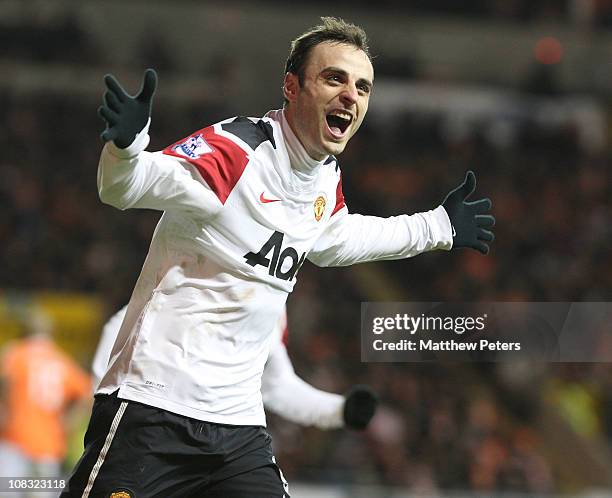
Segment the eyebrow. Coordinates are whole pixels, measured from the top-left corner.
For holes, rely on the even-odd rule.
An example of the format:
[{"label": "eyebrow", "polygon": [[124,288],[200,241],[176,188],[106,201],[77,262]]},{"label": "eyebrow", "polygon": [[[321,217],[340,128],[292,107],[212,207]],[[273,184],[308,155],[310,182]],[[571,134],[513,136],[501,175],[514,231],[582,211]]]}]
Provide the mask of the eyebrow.
[{"label": "eyebrow", "polygon": [[[332,66],[324,68],[321,72],[321,74],[327,72],[332,72],[340,74],[346,77],[348,77],[348,72],[343,69],[336,67]],[[356,83],[359,84],[363,84],[367,85],[370,89],[370,91],[373,87],[373,82],[372,82],[365,78],[359,78]]]}]

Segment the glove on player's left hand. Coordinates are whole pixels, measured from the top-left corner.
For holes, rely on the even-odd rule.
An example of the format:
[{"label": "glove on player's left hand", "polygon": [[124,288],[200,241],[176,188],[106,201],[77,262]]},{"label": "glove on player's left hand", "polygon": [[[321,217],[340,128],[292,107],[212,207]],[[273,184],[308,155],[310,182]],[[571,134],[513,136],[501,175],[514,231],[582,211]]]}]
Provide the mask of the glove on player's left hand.
[{"label": "glove on player's left hand", "polygon": [[377,407],[378,401],[377,397],[368,386],[358,385],[350,389],[346,396],[343,415],[344,421],[346,426],[353,429],[360,430],[364,430],[374,415]]},{"label": "glove on player's left hand", "polygon": [[472,248],[484,254],[488,254],[490,246],[484,242],[493,242],[494,234],[485,228],[492,228],[495,224],[495,218],[491,215],[485,213],[489,212],[492,204],[490,199],[486,198],[471,202],[465,200],[474,192],[476,185],[475,173],[468,171],[463,183],[448,194],[442,204],[448,215],[453,229],[453,249],[463,247]]},{"label": "glove on player's left hand", "polygon": [[151,113],[152,99],[157,83],[157,73],[152,69],[146,69],[141,91],[135,96],[129,96],[113,75],[107,74],[104,79],[107,89],[104,95],[104,104],[98,109],[98,113],[107,124],[107,129],[100,135],[104,142],[113,141],[118,148],[126,148],[133,142],[136,136],[146,125]]}]

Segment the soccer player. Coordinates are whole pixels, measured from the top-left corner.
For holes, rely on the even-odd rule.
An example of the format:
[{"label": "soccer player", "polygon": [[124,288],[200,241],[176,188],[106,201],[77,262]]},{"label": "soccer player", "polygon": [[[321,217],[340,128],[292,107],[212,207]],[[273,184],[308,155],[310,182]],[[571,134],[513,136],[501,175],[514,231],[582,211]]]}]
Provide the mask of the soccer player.
[{"label": "soccer player", "polygon": [[149,252],[131,298],[108,370],[101,381],[85,441],[85,449],[63,496],[185,496],[270,498],[290,495],[272,453],[260,390],[261,377],[273,338],[272,331],[305,258],[320,266],[338,266],[370,261],[405,258],[436,249],[470,247],[486,253],[493,238],[489,199],[466,202],[476,185],[473,172],[435,210],[385,219],[348,213],[342,190],[338,156],[364,120],[375,77],[363,29],[340,20],[326,17],[323,22],[292,42],[283,85],[284,107],[261,118],[234,117],[204,128],[159,152],[147,152],[152,97],[158,80],[153,70],[146,70],[142,89],[134,98],[126,93],[114,77],[107,75],[104,103],[99,112],[107,124],[98,172],[98,189],[102,201],[120,209],[151,208],[164,211],[153,236]]},{"label": "soccer player", "polygon": [[0,380],[3,386],[1,404],[4,412],[0,427],[0,476],[19,478],[60,478],[61,467],[67,448],[64,420],[67,412],[76,403],[84,409],[88,407],[91,395],[91,377],[52,341],[51,321],[42,313],[34,312],[27,317],[24,336],[7,344],[0,359]]},{"label": "soccer player", "polygon": [[[375,413],[377,400],[369,388],[362,386],[355,386],[344,396],[319,390],[308,384],[296,374],[286,348],[288,332],[286,310],[275,326],[273,334],[274,338],[262,377],[261,389],[264,406],[281,417],[304,426],[313,426],[323,429],[332,429],[344,427],[360,430],[365,428]],[[92,367],[94,378],[94,389],[96,389],[106,371],[113,347],[128,307],[124,306],[110,318],[104,326],[93,360]]]}]

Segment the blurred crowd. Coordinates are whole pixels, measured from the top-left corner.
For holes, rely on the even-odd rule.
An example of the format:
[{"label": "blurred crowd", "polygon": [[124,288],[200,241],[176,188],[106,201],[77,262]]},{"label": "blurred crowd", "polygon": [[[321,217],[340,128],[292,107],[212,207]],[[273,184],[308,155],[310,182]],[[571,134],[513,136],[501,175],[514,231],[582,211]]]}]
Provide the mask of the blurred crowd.
[{"label": "blurred crowd", "polygon": [[[426,254],[415,259],[378,265],[377,269],[402,295],[397,298],[414,301],[449,300],[611,301],[612,261],[608,256],[612,238],[612,170],[609,166],[611,149],[584,150],[573,127],[546,128],[526,123],[512,144],[491,144],[484,127],[462,136],[450,135],[439,118],[405,112],[386,126],[366,123],[340,159],[345,197],[350,211],[384,216],[432,209],[470,168],[478,174],[478,192],[493,198],[497,239],[488,258],[470,251]],[[289,303],[289,350],[299,374],[317,387],[341,393],[357,382],[371,385],[379,394],[383,404],[367,433],[302,429],[271,416],[276,455],[289,480],[391,484],[425,492],[443,489],[501,490],[540,493],[559,490],[554,460],[546,458],[538,428],[537,403],[518,403],[490,380],[503,383],[505,377],[489,366],[429,364],[361,364],[359,346],[359,303],[372,297],[362,285],[357,285],[351,269],[317,269],[305,263]],[[109,316],[129,299],[159,214],[155,212],[120,212],[99,202],[96,187],[96,164],[102,144],[97,136],[103,125],[94,113],[99,101],[85,96],[1,93],[0,98],[0,259],[4,261],[1,288],[28,291],[47,289],[98,293],[107,303]],[[576,433],[612,443],[612,369],[607,365],[549,366],[539,375],[535,396],[547,393]],[[218,104],[191,106],[165,101],[155,107],[150,150],[159,149],[204,126],[231,115]],[[65,42],[71,50],[50,42],[39,46],[86,60],[94,49],[81,41],[78,27],[68,23],[35,35]],[[490,14],[532,18],[526,1],[462,2],[463,8]],[[415,9],[450,12],[460,10],[458,2],[412,2]],[[610,25],[610,2],[594,1],[596,25]],[[562,16],[569,16],[574,2],[543,2]]]},{"label": "blurred crowd", "polygon": [[[608,29],[612,26],[612,3],[608,0],[541,0],[537,1],[523,0],[469,0],[458,2],[451,0],[414,0],[410,2],[402,2],[398,0],[383,0],[382,6],[390,8],[402,9],[414,13],[431,15],[476,18],[509,22],[536,22],[541,21],[579,24]],[[350,4],[357,4],[361,3],[366,6],[367,2],[354,1]]]}]

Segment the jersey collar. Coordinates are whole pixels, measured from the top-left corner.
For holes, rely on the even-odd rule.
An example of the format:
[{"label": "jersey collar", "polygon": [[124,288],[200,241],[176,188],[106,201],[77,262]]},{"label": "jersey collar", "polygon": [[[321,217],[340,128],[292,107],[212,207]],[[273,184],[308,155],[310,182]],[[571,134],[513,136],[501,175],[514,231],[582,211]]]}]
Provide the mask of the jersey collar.
[{"label": "jersey collar", "polygon": [[323,160],[319,161],[310,157],[290,126],[283,109],[268,112],[268,116],[280,123],[290,162],[292,168],[295,174],[304,181],[312,180],[312,176],[316,176],[318,168],[326,162],[329,156],[325,157]]}]

